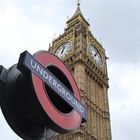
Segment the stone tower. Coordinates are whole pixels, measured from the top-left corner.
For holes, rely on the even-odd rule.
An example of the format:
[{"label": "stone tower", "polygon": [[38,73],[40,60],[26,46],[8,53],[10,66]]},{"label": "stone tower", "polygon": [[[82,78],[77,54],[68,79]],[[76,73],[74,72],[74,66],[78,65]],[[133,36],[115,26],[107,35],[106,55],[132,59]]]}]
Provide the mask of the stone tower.
[{"label": "stone tower", "polygon": [[101,44],[94,37],[89,29],[90,24],[84,17],[80,9],[80,4],[78,1],[76,11],[72,17],[66,22],[66,26],[63,34],[56,39],[52,42],[52,46],[50,46],[49,51],[53,53],[57,56],[64,61],[64,63],[68,66],[72,73],[77,83],[83,102],[86,106],[88,111],[88,118],[87,122],[82,124],[79,129],[72,133],[68,134],[60,135],[56,135],[52,140],[111,140],[110,114],[109,114],[108,91],[108,79],[106,58],[105,50]]}]

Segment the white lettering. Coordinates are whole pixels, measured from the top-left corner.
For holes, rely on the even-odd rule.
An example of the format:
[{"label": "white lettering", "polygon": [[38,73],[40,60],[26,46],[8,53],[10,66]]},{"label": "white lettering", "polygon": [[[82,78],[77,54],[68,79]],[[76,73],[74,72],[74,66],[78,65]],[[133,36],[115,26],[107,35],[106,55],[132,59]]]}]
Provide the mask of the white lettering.
[{"label": "white lettering", "polygon": [[60,93],[62,90],[62,88],[60,84],[59,85],[58,83],[57,88],[59,91]]},{"label": "white lettering", "polygon": [[43,71],[43,77],[46,79],[48,79],[48,73],[45,71]]},{"label": "white lettering", "polygon": [[64,95],[64,97],[66,92],[64,88],[62,88],[62,95]]},{"label": "white lettering", "polygon": [[66,92],[66,96],[68,100],[71,100],[71,96],[69,92]]},{"label": "white lettering", "polygon": [[80,112],[84,112],[84,108],[80,105]]},{"label": "white lettering", "polygon": [[42,75],[43,73],[43,68],[40,68],[40,66],[38,64],[36,68],[37,72],[41,73],[39,74]]},{"label": "white lettering", "polygon": [[36,68],[36,64],[35,62],[33,66],[33,60],[31,58],[31,64],[32,68],[36,69],[34,68]]},{"label": "white lettering", "polygon": [[74,106],[75,103],[75,99],[73,98],[72,97],[71,101]]},{"label": "white lettering", "polygon": [[49,75],[49,81],[52,85],[53,82],[53,79],[51,75]]},{"label": "white lettering", "polygon": [[57,83],[55,79],[53,79],[53,85],[56,89],[57,87],[56,88]]}]

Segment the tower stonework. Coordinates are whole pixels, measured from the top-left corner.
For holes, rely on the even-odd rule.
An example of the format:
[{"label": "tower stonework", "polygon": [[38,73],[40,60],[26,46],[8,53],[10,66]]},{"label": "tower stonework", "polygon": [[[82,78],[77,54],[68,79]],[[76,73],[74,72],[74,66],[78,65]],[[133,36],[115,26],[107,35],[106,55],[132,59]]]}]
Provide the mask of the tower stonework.
[{"label": "tower stonework", "polygon": [[80,5],[78,2],[76,11],[72,17],[66,22],[67,26],[64,31],[65,32],[52,42],[52,46],[50,46],[49,51],[53,53],[59,57],[68,66],[74,77],[77,83],[83,102],[87,108],[88,112],[88,117],[86,123],[81,124],[80,128],[71,133],[60,135],[59,134],[54,137],[53,140],[111,140],[110,114],[109,114],[108,91],[108,79],[106,58],[105,50],[101,44],[94,37],[89,29],[90,24],[84,17],[80,9]]}]

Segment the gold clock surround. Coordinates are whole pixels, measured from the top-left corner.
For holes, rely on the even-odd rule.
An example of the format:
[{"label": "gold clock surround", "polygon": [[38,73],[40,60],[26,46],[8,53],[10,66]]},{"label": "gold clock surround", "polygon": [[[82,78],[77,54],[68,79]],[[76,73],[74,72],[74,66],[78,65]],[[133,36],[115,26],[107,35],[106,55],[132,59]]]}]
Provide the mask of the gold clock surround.
[{"label": "gold clock surround", "polygon": [[[87,49],[87,53],[88,57],[92,60],[90,61],[94,61],[92,62],[95,63],[97,66],[102,67],[103,67],[105,59],[104,61],[103,53],[102,55],[101,53],[93,43],[88,43]],[[92,47],[92,51],[91,49]],[[94,54],[93,52],[94,50]]]},{"label": "gold clock surround", "polygon": [[71,52],[72,54],[73,49],[73,45],[72,41],[68,40],[69,41],[66,41],[60,44],[59,47],[56,48],[54,52],[54,54],[58,57],[63,60],[70,56]]}]

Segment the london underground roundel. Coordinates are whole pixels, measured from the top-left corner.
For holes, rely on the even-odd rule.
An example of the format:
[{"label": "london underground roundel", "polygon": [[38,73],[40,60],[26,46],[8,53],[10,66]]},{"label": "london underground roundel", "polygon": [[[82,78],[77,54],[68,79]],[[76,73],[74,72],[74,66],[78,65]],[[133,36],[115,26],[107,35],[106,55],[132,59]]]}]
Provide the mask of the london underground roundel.
[{"label": "london underground roundel", "polygon": [[[84,107],[79,104],[80,100],[80,94],[74,79],[72,75],[69,71],[67,67],[62,63],[62,61],[52,54],[48,52],[44,51],[39,51],[41,52],[37,52],[34,56],[35,60],[33,59],[28,60],[27,62],[30,63],[30,66],[32,70],[31,76],[36,95],[43,109],[47,115],[49,119],[49,127],[57,132],[62,132],[62,133],[71,131],[75,129],[80,125],[82,120],[82,116],[79,113],[80,111],[83,112]],[[71,106],[70,106],[68,102],[70,102],[77,107],[77,110],[79,109],[79,112],[77,111]],[[47,71],[41,67],[45,68],[49,71]],[[66,98],[68,101],[67,103],[65,100]],[[44,82],[46,79],[46,83]],[[35,62],[38,61],[39,63]]]}]

